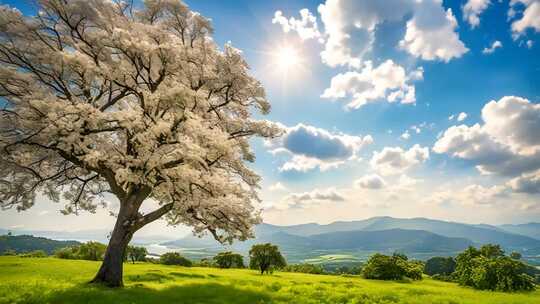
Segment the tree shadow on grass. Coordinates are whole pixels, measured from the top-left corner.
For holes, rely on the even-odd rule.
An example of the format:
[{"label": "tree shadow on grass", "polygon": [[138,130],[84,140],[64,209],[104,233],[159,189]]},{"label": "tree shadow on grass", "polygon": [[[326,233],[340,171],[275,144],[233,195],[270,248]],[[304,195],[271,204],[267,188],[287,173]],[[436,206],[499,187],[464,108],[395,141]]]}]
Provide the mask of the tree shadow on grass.
[{"label": "tree shadow on grass", "polygon": [[[270,303],[271,299],[269,293],[246,289],[241,289],[234,286],[214,283],[192,283],[190,284],[168,286],[160,289],[156,289],[148,288],[140,284],[119,289],[112,289],[104,287],[94,286],[82,284],[69,289],[49,292],[46,297],[41,296],[39,303],[47,303],[54,304],[58,303],[67,304],[75,303],[80,304],[106,304],[111,303],[118,304],[127,303],[131,304],[162,303],[211,304],[233,303],[236,304],[257,304]],[[35,303],[30,298],[27,303]]]},{"label": "tree shadow on grass", "polygon": [[176,272],[170,272],[169,275],[182,278],[203,278],[207,277],[205,275],[197,274],[186,273]]}]

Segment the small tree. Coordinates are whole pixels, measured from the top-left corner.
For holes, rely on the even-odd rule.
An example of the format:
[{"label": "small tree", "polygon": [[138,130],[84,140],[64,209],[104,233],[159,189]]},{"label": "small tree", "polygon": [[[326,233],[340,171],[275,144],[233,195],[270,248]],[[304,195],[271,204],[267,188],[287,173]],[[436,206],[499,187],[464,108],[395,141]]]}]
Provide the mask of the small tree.
[{"label": "small tree", "polygon": [[[138,1],[84,0],[39,0],[38,15],[30,18],[7,6],[0,6],[0,95],[3,103],[0,114],[0,207],[26,210],[34,205],[37,195],[41,194],[56,202],[66,202],[64,214],[92,211],[103,204],[103,193],[112,194],[119,202],[116,219],[102,264],[93,281],[112,286],[122,286],[123,260],[127,245],[139,229],[165,216],[171,225],[183,224],[193,227],[195,234],[211,233],[221,243],[253,237],[252,226],[260,222],[259,211],[254,207],[260,178],[245,163],[255,160],[249,144],[251,137],[273,138],[281,132],[275,123],[251,118],[256,111],[266,115],[271,110],[262,85],[248,73],[248,67],[240,51],[227,44],[220,50],[211,38],[212,28],[209,20],[191,10],[179,0],[146,0],[143,5],[133,5]],[[159,207],[145,215],[140,208],[149,198],[159,203]]]},{"label": "small tree", "polygon": [[238,254],[229,251],[227,252],[222,252],[215,256],[213,259],[217,265],[221,268],[244,268],[243,258],[242,255]]},{"label": "small tree", "polygon": [[249,252],[250,264],[250,268],[255,269],[260,269],[261,274],[268,273],[275,268],[281,268],[287,265],[285,258],[281,254],[279,250],[278,246],[267,243],[265,244],[261,244],[253,245]]},{"label": "small tree", "polygon": [[126,252],[126,258],[132,261],[133,265],[136,261],[144,261],[146,260],[146,256],[148,253],[147,249],[145,247],[133,246],[128,246]]},{"label": "small tree", "polygon": [[180,253],[176,252],[169,252],[160,256],[160,263],[166,265],[176,265],[181,266],[190,267],[192,266],[192,262],[186,258],[181,255]]},{"label": "small tree", "polygon": [[61,248],[55,251],[54,256],[61,259],[79,259],[78,255],[77,254],[78,250],[78,246],[73,246],[71,247],[67,247]]}]

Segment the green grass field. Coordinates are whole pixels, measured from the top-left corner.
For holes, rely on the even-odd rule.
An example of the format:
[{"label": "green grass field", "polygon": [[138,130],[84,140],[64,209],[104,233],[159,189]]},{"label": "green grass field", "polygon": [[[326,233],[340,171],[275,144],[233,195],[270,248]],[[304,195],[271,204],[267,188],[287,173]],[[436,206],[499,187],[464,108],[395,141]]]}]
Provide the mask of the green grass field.
[{"label": "green grass field", "polygon": [[262,275],[250,270],[225,270],[209,268],[190,268],[158,265],[146,263],[136,264],[125,264],[125,288],[117,290],[86,284],[100,266],[98,262],[45,258],[37,259],[13,257],[0,257],[0,304],[31,303],[49,303],[53,304],[74,303],[118,304],[123,303],[223,303],[246,304],[275,303],[416,303],[462,303],[479,304],[483,303],[496,304],[540,304],[540,289],[534,292],[509,294],[494,292],[477,291],[450,283],[441,282],[428,279],[418,282],[392,282],[365,280],[355,276],[343,276],[313,275],[277,272],[272,275]]}]

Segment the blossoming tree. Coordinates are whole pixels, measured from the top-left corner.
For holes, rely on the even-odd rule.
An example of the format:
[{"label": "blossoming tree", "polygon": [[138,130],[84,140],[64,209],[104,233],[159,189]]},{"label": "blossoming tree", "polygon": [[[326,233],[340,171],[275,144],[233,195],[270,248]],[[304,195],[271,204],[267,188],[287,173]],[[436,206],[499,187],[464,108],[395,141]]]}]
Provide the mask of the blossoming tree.
[{"label": "blossoming tree", "polygon": [[[254,204],[258,199],[256,192],[260,178],[246,166],[246,161],[254,161],[248,139],[256,135],[265,138],[277,137],[281,131],[272,123],[252,118],[253,111],[268,113],[270,107],[261,84],[248,74],[248,68],[240,51],[227,44],[220,50],[210,36],[212,30],[209,20],[194,12],[178,0],[147,0],[140,9],[125,1],[97,0],[40,0],[38,16],[28,18],[15,9],[3,5],[0,9],[0,202],[3,208],[27,209],[33,206],[38,196],[65,203],[64,214],[76,213],[82,210],[94,212],[109,192],[118,199],[117,220],[111,235],[103,263],[93,281],[115,286],[122,286],[122,261],[127,246],[136,230],[162,217],[171,224],[190,225],[198,235],[209,231],[219,242],[231,242],[235,239],[243,240],[252,236],[252,226],[260,221],[258,210]],[[140,210],[144,203],[157,206],[153,211],[143,214]]]}]

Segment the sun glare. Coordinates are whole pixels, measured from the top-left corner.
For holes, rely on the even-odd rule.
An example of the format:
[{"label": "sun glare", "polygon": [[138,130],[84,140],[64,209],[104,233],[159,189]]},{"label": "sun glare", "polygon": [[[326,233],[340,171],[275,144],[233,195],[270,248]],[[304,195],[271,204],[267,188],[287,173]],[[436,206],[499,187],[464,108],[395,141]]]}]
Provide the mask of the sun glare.
[{"label": "sun glare", "polygon": [[277,52],[275,57],[276,57],[277,64],[281,70],[287,71],[296,66],[300,63],[300,60],[298,52],[293,48],[289,47],[281,47]]}]

